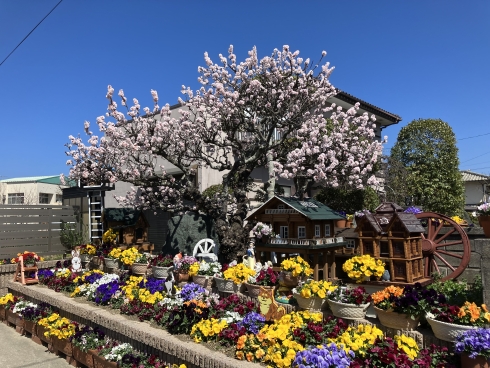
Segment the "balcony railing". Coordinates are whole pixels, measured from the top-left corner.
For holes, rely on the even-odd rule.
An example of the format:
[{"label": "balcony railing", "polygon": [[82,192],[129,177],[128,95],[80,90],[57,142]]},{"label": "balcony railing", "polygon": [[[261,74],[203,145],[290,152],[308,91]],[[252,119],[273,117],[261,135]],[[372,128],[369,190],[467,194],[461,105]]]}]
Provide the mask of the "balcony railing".
[{"label": "balcony railing", "polygon": [[265,212],[265,214],[294,214],[299,212],[293,209],[266,209]]},{"label": "balcony railing", "polygon": [[283,245],[301,246],[318,245],[323,245],[327,244],[340,243],[344,241],[343,237],[333,237],[329,238],[317,238],[313,239],[293,238],[271,238],[266,242],[270,244]]}]

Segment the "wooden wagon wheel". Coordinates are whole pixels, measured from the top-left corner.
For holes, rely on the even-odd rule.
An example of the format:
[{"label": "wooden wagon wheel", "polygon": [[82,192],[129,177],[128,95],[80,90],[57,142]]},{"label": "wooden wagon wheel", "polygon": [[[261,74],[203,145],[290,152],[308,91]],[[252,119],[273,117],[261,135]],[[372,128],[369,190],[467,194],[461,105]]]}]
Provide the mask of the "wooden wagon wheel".
[{"label": "wooden wagon wheel", "polygon": [[[435,272],[440,272],[438,261],[443,263],[451,272],[442,279],[443,281],[456,278],[463,272],[469,263],[471,250],[469,238],[464,230],[454,221],[450,218],[441,214],[432,212],[424,212],[415,215],[426,229],[425,234],[422,234],[422,250],[424,258],[424,277],[430,277]],[[448,230],[442,232],[441,229]],[[449,236],[453,239],[448,240]],[[458,266],[454,265],[459,262]],[[453,262],[448,261],[453,259]]]}]

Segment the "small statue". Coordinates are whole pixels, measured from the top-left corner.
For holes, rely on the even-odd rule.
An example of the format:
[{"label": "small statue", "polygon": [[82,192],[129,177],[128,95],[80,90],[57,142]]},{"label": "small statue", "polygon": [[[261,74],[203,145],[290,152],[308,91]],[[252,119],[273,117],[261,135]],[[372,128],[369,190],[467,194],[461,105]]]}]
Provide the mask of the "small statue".
[{"label": "small statue", "polygon": [[82,268],[80,254],[79,248],[78,247],[71,251],[72,257],[72,271],[75,272],[79,272]]},{"label": "small statue", "polygon": [[390,274],[388,270],[385,270],[382,276],[382,281],[390,281]]},{"label": "small statue", "polygon": [[246,252],[246,254],[243,258],[243,262],[248,268],[253,269],[255,268],[255,262],[256,264],[255,255],[255,247],[253,242],[250,242],[249,247]]}]

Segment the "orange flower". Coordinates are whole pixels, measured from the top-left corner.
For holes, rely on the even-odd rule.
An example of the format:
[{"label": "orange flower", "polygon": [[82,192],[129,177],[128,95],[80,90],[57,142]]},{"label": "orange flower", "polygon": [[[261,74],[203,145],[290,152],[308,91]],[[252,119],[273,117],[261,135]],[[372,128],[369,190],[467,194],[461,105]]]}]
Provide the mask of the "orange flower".
[{"label": "orange flower", "polygon": [[261,360],[263,356],[264,358],[265,352],[263,349],[258,349],[255,354],[256,358],[260,360],[260,358]]},{"label": "orange flower", "polygon": [[460,309],[457,316],[459,317],[457,318],[461,318],[465,316],[466,314],[464,310],[464,308],[460,308]]},{"label": "orange flower", "polygon": [[246,358],[248,362],[253,361],[254,357],[254,354],[251,352],[247,352],[246,354]]},{"label": "orange flower", "polygon": [[245,345],[246,339],[247,341],[247,336],[245,335],[243,335],[238,338],[236,349],[237,348],[239,350],[243,349]]},{"label": "orange flower", "polygon": [[488,313],[488,310],[486,304],[482,304],[481,306],[482,310],[486,313]]},{"label": "orange flower", "polygon": [[236,355],[237,359],[242,360],[244,359],[244,353],[241,351],[236,351]]}]

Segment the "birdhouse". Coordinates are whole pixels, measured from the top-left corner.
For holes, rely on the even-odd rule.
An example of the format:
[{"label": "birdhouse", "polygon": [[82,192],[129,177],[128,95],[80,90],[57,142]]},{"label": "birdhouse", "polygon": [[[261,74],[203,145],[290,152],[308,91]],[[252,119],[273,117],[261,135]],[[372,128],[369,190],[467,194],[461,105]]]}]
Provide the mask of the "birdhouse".
[{"label": "birdhouse", "polygon": [[361,254],[368,254],[385,262],[386,268],[390,271],[391,281],[412,283],[423,278],[422,234],[425,230],[414,214],[402,212],[402,208],[396,204],[387,202],[377,208],[375,214],[365,213],[358,221],[358,226],[356,230],[359,234],[360,250]]}]

